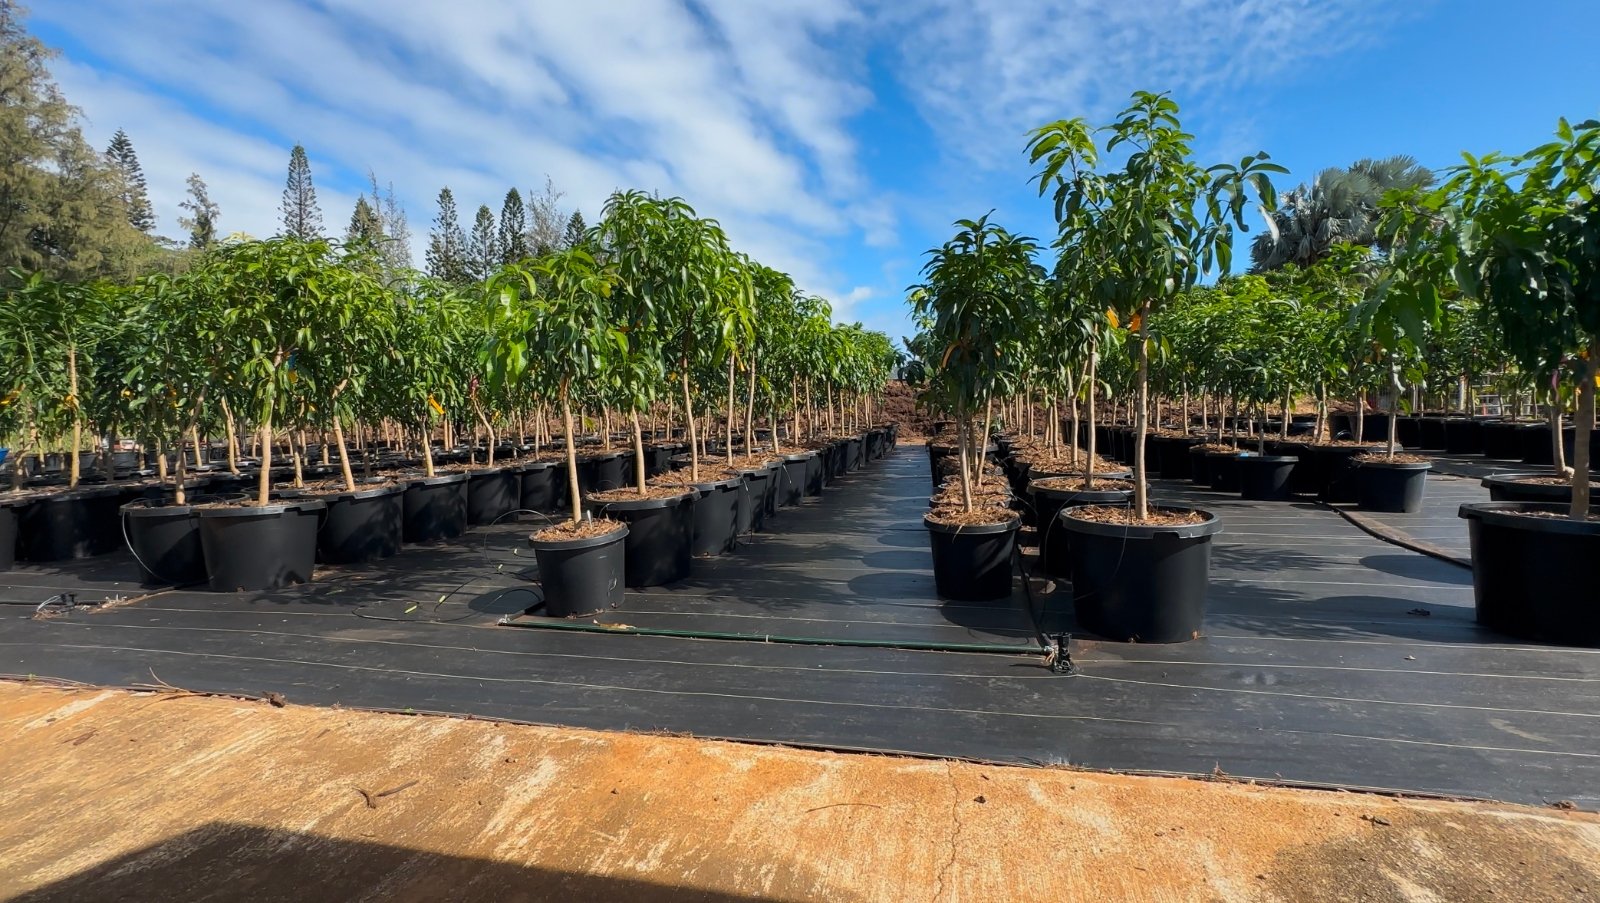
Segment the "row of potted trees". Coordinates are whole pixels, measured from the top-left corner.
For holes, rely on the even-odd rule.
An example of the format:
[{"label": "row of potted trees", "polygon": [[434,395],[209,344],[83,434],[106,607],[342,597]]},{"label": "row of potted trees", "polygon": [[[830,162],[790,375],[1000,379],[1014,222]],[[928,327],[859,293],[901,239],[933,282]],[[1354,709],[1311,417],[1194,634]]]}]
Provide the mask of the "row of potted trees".
[{"label": "row of potted trees", "polygon": [[[361,562],[394,554],[402,542],[439,540],[525,507],[566,515],[535,539],[565,543],[617,525],[669,498],[717,496],[733,504],[789,456],[805,464],[819,447],[882,446],[887,430],[873,430],[881,389],[899,359],[885,335],[833,322],[827,302],[799,292],[788,277],[731,250],[720,230],[681,201],[619,191],[598,224],[576,246],[507,266],[475,290],[448,286],[414,275],[385,282],[373,248],[285,238],[224,244],[182,275],[152,277],[131,285],[67,284],[12,273],[0,311],[0,434],[8,437],[11,491],[0,494],[0,550],[36,560],[100,553],[126,533],[150,579],[171,583],[204,579],[216,590],[265,589],[312,578],[313,563]],[[113,461],[81,453],[87,437],[133,436],[138,447]],[[53,443],[70,463],[58,472],[39,465]]]}]

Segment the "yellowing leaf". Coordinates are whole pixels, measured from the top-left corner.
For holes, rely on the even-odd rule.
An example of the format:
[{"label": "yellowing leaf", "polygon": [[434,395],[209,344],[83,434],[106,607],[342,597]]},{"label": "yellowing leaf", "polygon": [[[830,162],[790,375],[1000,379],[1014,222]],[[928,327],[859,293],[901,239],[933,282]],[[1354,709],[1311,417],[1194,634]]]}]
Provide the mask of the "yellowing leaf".
[{"label": "yellowing leaf", "polygon": [[1106,317],[1109,324],[1114,329],[1119,327],[1120,323],[1118,316],[1114,310],[1108,308],[1106,311]]},{"label": "yellowing leaf", "polygon": [[445,410],[435,398],[431,395],[427,399],[428,403],[435,413],[441,416],[445,414]]}]

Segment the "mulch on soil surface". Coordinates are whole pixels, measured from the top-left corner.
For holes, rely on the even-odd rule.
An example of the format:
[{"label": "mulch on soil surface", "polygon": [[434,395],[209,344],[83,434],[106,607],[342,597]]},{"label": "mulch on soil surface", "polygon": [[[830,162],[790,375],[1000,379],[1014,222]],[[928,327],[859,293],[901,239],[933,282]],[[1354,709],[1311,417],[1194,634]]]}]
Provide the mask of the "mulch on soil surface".
[{"label": "mulch on soil surface", "polygon": [[633,487],[590,493],[585,497],[592,501],[605,502],[638,501],[648,499],[667,499],[682,496],[689,487],[679,484],[658,484],[653,481],[648,484],[643,494]]},{"label": "mulch on soil surface", "polygon": [[[1050,477],[1031,481],[1030,486],[1053,490],[1079,491],[1087,489],[1084,478],[1080,476],[1067,476],[1065,477]],[[1093,481],[1092,491],[1115,491],[1130,490],[1134,488],[1134,483],[1123,480],[1098,478]]]},{"label": "mulch on soil surface", "polygon": [[926,519],[936,523],[953,526],[973,526],[1003,524],[1015,519],[1018,515],[1009,509],[994,507],[976,507],[970,511],[966,511],[958,504],[953,507],[936,507],[926,515]]},{"label": "mulch on soil surface", "polygon": [[[1554,476],[1530,476],[1516,479],[1511,482],[1533,485],[1571,486],[1571,481],[1568,477]],[[1590,480],[1589,487],[1600,490],[1600,484]]]},{"label": "mulch on soil surface", "polygon": [[625,526],[622,522],[606,519],[587,519],[580,521],[569,520],[534,532],[531,537],[538,540],[557,541],[598,537],[619,531]]},{"label": "mulch on soil surface", "polygon": [[1382,452],[1358,455],[1352,459],[1358,464],[1384,464],[1389,463],[1406,464],[1431,463],[1432,459],[1427,456],[1398,452],[1391,458]]},{"label": "mulch on soil surface", "polygon": [[1131,526],[1175,526],[1200,524],[1206,522],[1208,516],[1196,511],[1177,511],[1152,507],[1148,509],[1148,517],[1142,521],[1138,518],[1134,509],[1129,507],[1095,506],[1087,506],[1072,509],[1072,516],[1080,519],[1101,523]]},{"label": "mulch on soil surface", "polygon": [[754,454],[756,455],[736,456],[730,464],[725,459],[721,462],[725,468],[732,468],[729,475],[737,475],[737,471],[760,469],[779,459],[769,454]]},{"label": "mulch on soil surface", "polygon": [[1232,445],[1213,443],[1200,444],[1194,448],[1208,454],[1213,453],[1239,453],[1244,450]]},{"label": "mulch on soil surface", "polygon": [[[972,492],[974,503],[980,505],[1004,506],[1012,497],[1008,490],[988,485],[981,488],[974,488]],[[934,494],[931,498],[935,506],[962,505],[962,491],[959,482],[952,485],[947,484]]]}]

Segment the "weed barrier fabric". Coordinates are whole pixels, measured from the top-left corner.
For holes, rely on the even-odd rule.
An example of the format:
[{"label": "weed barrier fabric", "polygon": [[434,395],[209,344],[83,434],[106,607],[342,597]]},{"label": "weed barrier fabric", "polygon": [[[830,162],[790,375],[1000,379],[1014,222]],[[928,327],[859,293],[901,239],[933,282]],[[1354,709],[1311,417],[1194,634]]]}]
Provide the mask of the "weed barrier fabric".
[{"label": "weed barrier fabric", "polygon": [[[1535,804],[1561,800],[1600,809],[1600,763],[1593,751],[1595,713],[1600,712],[1600,657],[1587,651],[1517,642],[1474,624],[1470,573],[1372,538],[1327,509],[1305,503],[1249,502],[1158,480],[1151,489],[1157,502],[1205,507],[1225,522],[1215,544],[1203,637],[1171,648],[1091,641],[1074,628],[1067,590],[1031,580],[1033,599],[1056,628],[1069,632],[1078,677],[1053,676],[1038,656],[593,634],[495,626],[536,600],[537,590],[509,573],[525,567],[527,524],[477,529],[456,541],[408,549],[381,564],[331,570],[309,585],[268,593],[167,592],[100,611],[33,620],[31,607],[65,588],[89,599],[136,594],[137,568],[127,554],[50,566],[21,565],[0,579],[0,672],[124,686],[166,683],[198,691],[283,695],[290,703],[449,713],[611,730],[666,730],[761,742],[1133,771],[1208,774],[1216,767],[1233,777],[1497,798]],[[926,530],[927,458],[919,447],[888,456],[819,501],[783,511],[776,529],[671,588],[627,595],[614,620],[642,627],[669,622],[807,637],[801,625],[879,623],[884,629],[850,628],[865,637],[921,623],[965,642],[986,642],[996,623],[934,599]]]}]

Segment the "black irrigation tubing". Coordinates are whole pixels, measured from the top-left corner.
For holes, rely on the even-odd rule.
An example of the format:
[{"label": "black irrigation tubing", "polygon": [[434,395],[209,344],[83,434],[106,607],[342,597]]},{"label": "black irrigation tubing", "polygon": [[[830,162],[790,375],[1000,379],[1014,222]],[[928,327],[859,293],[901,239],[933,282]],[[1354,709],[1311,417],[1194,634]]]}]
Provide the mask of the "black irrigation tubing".
[{"label": "black irrigation tubing", "polygon": [[878,648],[904,650],[1037,656],[1045,652],[1044,647],[988,643],[955,643],[927,641],[813,637],[774,634],[686,630],[663,628],[643,628],[624,625],[610,626],[593,622],[559,620],[521,621],[508,618],[502,618],[501,625],[527,629],[564,631],[581,633],[736,641],[809,646],[837,646],[861,648]]}]

